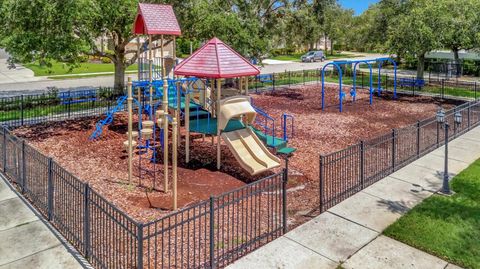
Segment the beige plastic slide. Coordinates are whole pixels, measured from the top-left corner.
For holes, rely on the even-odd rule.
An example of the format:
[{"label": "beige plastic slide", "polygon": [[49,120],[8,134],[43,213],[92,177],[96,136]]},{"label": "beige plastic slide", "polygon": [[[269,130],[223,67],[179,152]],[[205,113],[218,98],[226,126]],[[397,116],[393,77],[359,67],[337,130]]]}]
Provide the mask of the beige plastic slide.
[{"label": "beige plastic slide", "polygon": [[223,139],[230,149],[241,166],[252,175],[255,175],[273,168],[280,166],[280,159],[268,151],[266,147],[250,128],[242,129],[221,134]]}]

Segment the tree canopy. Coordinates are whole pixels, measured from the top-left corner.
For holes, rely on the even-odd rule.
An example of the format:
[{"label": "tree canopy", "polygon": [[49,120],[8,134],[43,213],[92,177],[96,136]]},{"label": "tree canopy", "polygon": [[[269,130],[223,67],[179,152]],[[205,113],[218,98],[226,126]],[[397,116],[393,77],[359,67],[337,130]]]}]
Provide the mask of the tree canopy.
[{"label": "tree canopy", "polygon": [[[418,75],[422,76],[425,53],[438,49],[448,49],[454,52],[458,61],[458,51],[462,49],[478,49],[480,45],[480,0],[381,0],[359,16],[355,16],[352,10],[345,9],[335,0],[149,0],[145,2],[172,4],[182,29],[182,36],[179,43],[184,51],[189,40],[196,46],[216,35],[247,57],[260,58],[274,49],[287,47],[295,50],[314,49],[321,39],[328,39],[340,49],[386,52],[402,57],[417,58]],[[36,60],[46,65],[53,60],[76,63],[81,55],[90,55],[109,58],[115,65],[115,86],[121,89],[124,85],[124,70],[138,58],[137,50],[127,49],[127,45],[135,38],[131,30],[139,0],[0,0],[0,45],[17,59],[26,62]],[[101,50],[96,42],[101,36],[111,41],[113,50]]]}]

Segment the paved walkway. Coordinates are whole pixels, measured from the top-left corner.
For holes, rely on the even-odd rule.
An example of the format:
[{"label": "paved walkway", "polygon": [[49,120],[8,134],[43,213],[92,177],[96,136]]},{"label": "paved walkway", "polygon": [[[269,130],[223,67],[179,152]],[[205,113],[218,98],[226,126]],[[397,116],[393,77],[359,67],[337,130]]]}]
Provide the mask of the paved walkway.
[{"label": "paved walkway", "polygon": [[[232,264],[229,269],[240,268],[336,268],[341,262],[343,268],[407,268],[452,269],[457,267],[445,261],[382,235],[383,230],[424,199],[432,195],[442,187],[443,156],[444,148],[442,147],[407,166],[358,193],[315,218]],[[453,177],[480,157],[480,126],[449,143],[449,171]]]},{"label": "paved walkway", "polygon": [[45,224],[19,196],[5,183],[4,178],[0,175],[0,269],[15,269],[19,268],[26,269],[76,269],[85,268],[74,257],[68,249],[66,245],[61,242],[50,227]]}]

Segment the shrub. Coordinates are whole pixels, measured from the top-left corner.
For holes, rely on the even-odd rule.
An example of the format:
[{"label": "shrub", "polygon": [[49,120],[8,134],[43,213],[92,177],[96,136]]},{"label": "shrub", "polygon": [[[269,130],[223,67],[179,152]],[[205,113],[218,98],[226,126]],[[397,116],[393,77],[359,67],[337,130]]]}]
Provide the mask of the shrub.
[{"label": "shrub", "polygon": [[112,63],[112,60],[110,58],[106,57],[102,57],[101,59],[102,63],[107,64]]}]

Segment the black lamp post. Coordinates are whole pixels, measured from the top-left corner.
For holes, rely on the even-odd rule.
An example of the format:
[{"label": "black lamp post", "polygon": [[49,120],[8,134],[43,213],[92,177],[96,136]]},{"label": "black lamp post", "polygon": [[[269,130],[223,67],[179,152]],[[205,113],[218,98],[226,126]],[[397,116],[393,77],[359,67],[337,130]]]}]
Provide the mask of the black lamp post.
[{"label": "black lamp post", "polygon": [[[449,185],[448,164],[448,149],[449,133],[448,135],[449,125],[447,121],[446,122],[446,117],[445,112],[443,109],[439,109],[436,116],[437,120],[437,123],[444,126],[445,134],[445,150],[444,171],[443,180],[442,193],[447,195],[451,194],[450,188]],[[459,111],[454,114],[454,122],[455,126],[460,125],[462,121],[462,115]]]}]

